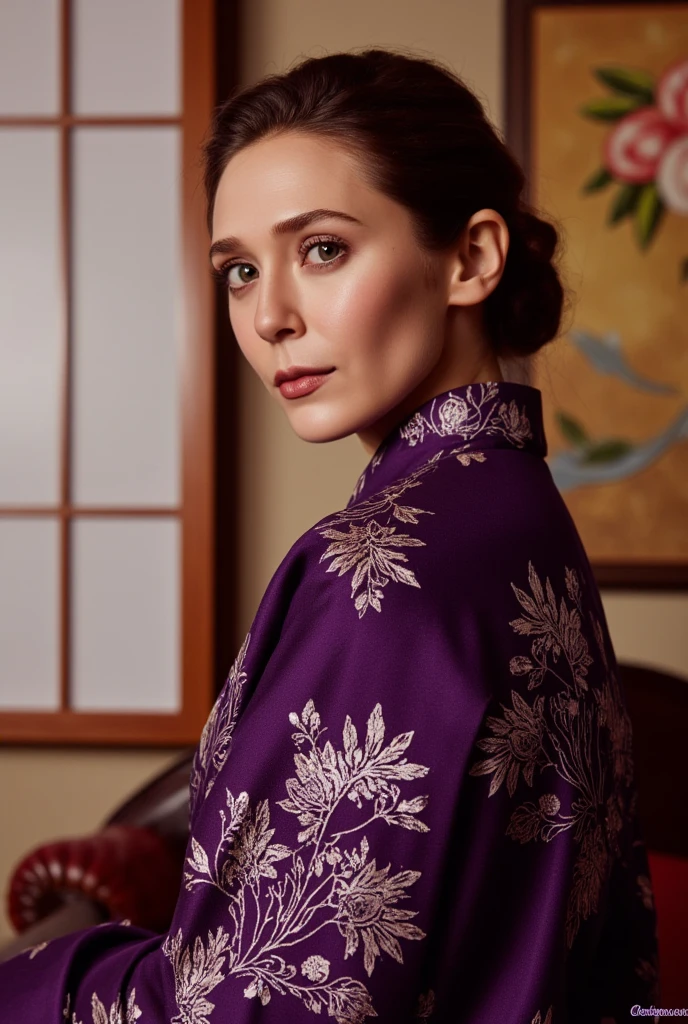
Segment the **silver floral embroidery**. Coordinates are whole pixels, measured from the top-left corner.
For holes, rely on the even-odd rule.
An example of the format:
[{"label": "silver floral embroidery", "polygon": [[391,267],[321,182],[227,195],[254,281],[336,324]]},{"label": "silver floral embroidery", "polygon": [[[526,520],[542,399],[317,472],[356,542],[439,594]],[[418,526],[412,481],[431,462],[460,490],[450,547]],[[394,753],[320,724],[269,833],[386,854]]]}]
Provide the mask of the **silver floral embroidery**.
[{"label": "silver floral embroidery", "polygon": [[[135,994],[135,988],[133,988],[129,996],[127,1006],[123,1009],[120,994],[112,1004],[109,1013],[104,1005],[95,992],[92,993],[91,1004],[92,1024],[134,1024],[143,1013],[136,1003]],[[69,1022],[71,995],[67,993],[65,1005],[61,1015]],[[76,1019],[76,1013],[72,1012],[70,1024],[79,1024]]]},{"label": "silver floral embroidery", "polygon": [[194,756],[190,782],[190,795],[193,810],[200,797],[201,791],[205,785],[203,796],[207,797],[214,784],[216,778],[226,762],[230,752],[232,736],[236,722],[242,693],[247,676],[243,669],[243,665],[251,637],[250,631],[246,637],[231,668],[226,682],[212,709],[202,732],[199,744]]},{"label": "silver floral embroidery", "polygon": [[176,1002],[179,1011],[171,1020],[171,1024],[209,1024],[208,1018],[215,1005],[206,998],[207,994],[223,980],[222,968],[229,936],[220,925],[215,935],[208,932],[207,949],[200,936],[196,937],[193,947],[183,945],[181,928],[174,937],[169,933],[161,947],[173,966]]},{"label": "silver floral embroidery", "polygon": [[[288,796],[277,804],[297,818],[301,826],[296,848],[273,842],[275,827],[271,827],[269,800],[261,800],[252,810],[247,792],[235,796],[227,789],[226,810],[220,810],[220,837],[212,857],[194,837],[184,884],[189,891],[202,884],[217,888],[228,899],[228,931],[221,925],[207,948],[198,935],[193,946],[185,944],[181,929],[162,946],[174,967],[179,1014],[173,1024],[205,1024],[212,1007],[205,995],[225,978],[234,977],[249,980],[243,994],[267,1004],[273,993],[296,997],[313,1013],[325,1011],[340,1024],[361,1024],[367,1016],[376,1016],[368,989],[355,978],[334,973],[330,961],[316,952],[302,960],[299,968],[288,960],[291,950],[333,925],[344,940],[343,960],[362,949],[365,972],[370,976],[383,952],[403,964],[400,940],[421,940],[426,934],[410,920],[419,912],[398,906],[422,872],[409,870],[391,873],[391,864],[380,868],[371,854],[367,831],[375,821],[420,832],[430,830],[417,816],[427,806],[427,795],[403,800],[397,782],[423,778],[430,769],[403,756],[413,737],[413,731],[399,734],[384,745],[385,727],[380,703],[375,706],[368,719],[365,739],[360,745],[354,722],[346,716],[341,750],[320,739],[325,731],[311,699],[300,714],[288,715],[294,730],[296,776],[285,781]],[[363,813],[363,821],[351,827],[347,800]],[[347,837],[366,829],[359,842],[352,845]]]},{"label": "silver floral embroidery", "polygon": [[536,1014],[532,1019],[531,1024],[552,1024],[553,1019],[552,1014],[553,1007],[551,1005],[544,1019],[540,1016],[542,1015],[539,1009]]},{"label": "silver floral embroidery", "polygon": [[[604,672],[603,683],[591,691],[587,677],[592,658],[582,629],[583,603],[577,572],[565,568],[565,584],[571,607],[563,597],[558,605],[549,578],[544,587],[530,561],[528,575],[532,596],[512,584],[512,589],[526,614],[509,622],[517,634],[534,636],[530,656],[516,656],[509,661],[512,675],[528,675],[528,690],[539,687],[547,674],[561,685],[554,696],[537,696],[530,705],[516,690],[511,691],[512,709],[502,704],[503,717],[487,716],[486,725],[493,735],[478,739],[476,745],[491,756],[474,764],[468,773],[473,776],[491,775],[488,798],[493,796],[505,781],[510,798],[514,796],[520,776],[532,788],[535,771],[551,769],[577,793],[568,810],[562,808],[560,797],[554,792],[543,794],[537,802],[526,801],[514,810],[506,833],[521,843],[537,840],[549,842],[562,832],[573,829],[574,840],[579,844],[567,914],[567,943],[570,948],[582,921],[597,911],[601,893],[615,857],[620,854],[619,836],[626,813],[626,789],[633,781],[632,727],[622,699],[617,677],[606,656],[601,623],[590,613],[592,631],[600,650]],[[613,770],[610,781],[601,752],[603,727],[608,731]]]},{"label": "silver floral embroidery", "polygon": [[527,440],[533,440],[531,425],[524,407],[520,412],[514,398],[509,402],[493,403],[491,407],[485,408],[488,402],[500,395],[500,382],[492,381],[468,385],[464,397],[449,392],[439,403],[433,401],[428,415],[417,412],[392,435],[392,439],[377,451],[359,477],[349,501],[354,502],[363,489],[368,478],[382,462],[393,441],[397,436],[403,439],[412,447],[421,444],[430,433],[439,436],[460,436],[465,440],[472,440],[484,433],[489,436],[502,435],[517,448],[522,448]]},{"label": "silver floral embroidery", "polygon": [[[332,542],[321,556],[320,561],[332,559],[327,572],[338,571],[338,575],[354,570],[351,582],[351,596],[360,620],[370,607],[380,613],[384,587],[392,581],[420,588],[420,584],[412,570],[401,564],[409,560],[398,548],[427,546],[425,542],[406,533],[397,533],[397,527],[389,524],[391,520],[417,525],[420,515],[435,515],[431,511],[400,503],[399,499],[407,490],[420,486],[425,475],[436,470],[440,461],[453,454],[466,467],[471,461],[484,462],[486,457],[480,452],[466,452],[461,448],[436,453],[414,472],[386,487],[357,505],[340,511],[316,529],[319,534]],[[348,531],[340,530],[335,527],[348,524]],[[378,520],[385,514],[387,518],[384,524]]]},{"label": "silver floral embroidery", "polygon": [[490,401],[499,395],[499,382],[486,382],[467,386],[465,397],[449,393],[437,404],[434,400],[427,416],[418,411],[407,424],[399,429],[400,436],[412,446],[422,443],[427,434],[433,433],[439,436],[459,435],[465,440],[471,440],[480,434],[494,435],[501,434],[517,447],[523,447],[526,440],[533,437],[529,421],[524,408],[521,413],[514,398],[508,403],[493,403],[489,408],[485,408]]}]

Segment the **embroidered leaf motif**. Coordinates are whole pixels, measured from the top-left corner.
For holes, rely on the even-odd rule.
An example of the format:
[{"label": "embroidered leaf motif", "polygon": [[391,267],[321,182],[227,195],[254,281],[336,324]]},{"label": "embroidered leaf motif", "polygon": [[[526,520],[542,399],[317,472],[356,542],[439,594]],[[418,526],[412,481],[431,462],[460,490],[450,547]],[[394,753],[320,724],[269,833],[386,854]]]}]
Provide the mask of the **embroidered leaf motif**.
[{"label": "embroidered leaf motif", "polygon": [[207,796],[214,784],[215,778],[224,765],[230,753],[232,736],[237,718],[242,693],[247,676],[243,669],[243,665],[251,637],[250,631],[245,638],[229,673],[227,680],[212,709],[202,732],[199,745],[195,753],[190,780],[191,812],[192,816],[203,791],[203,796]]},{"label": "embroidered leaf motif", "polygon": [[[360,954],[369,977],[384,953],[403,964],[402,941],[423,939],[426,933],[411,920],[419,913],[399,905],[410,897],[407,891],[422,875],[411,869],[393,873],[391,864],[378,868],[367,833],[376,821],[422,832],[430,830],[418,817],[428,804],[426,794],[402,799],[399,783],[424,777],[430,768],[411,762],[405,756],[414,736],[413,731],[401,732],[385,743],[385,723],[379,702],[369,714],[362,743],[351,715],[345,717],[340,748],[324,737],[326,730],[311,698],[300,713],[292,711],[288,717],[293,730],[295,776],[286,780],[287,797],[277,803],[301,823],[297,849],[275,841],[268,800],[259,801],[254,810],[245,791],[236,797],[227,789],[227,810],[220,810],[220,835],[213,858],[194,840],[184,877],[186,889],[208,884],[220,890],[228,901],[229,931],[220,928],[215,939],[208,934],[208,949],[198,935],[193,947],[184,943],[181,931],[163,947],[173,966],[179,1012],[172,1024],[205,1024],[213,1005],[205,997],[221,980],[231,977],[245,979],[244,996],[266,1005],[275,994],[296,996],[313,1013],[325,1012],[341,1024],[359,1024],[376,1015],[367,987],[350,976],[337,976],[332,962],[315,950],[302,954],[321,929],[334,925],[344,940],[342,960]],[[364,812],[353,826],[349,801]],[[293,951],[300,959],[300,969],[284,957]],[[357,845],[348,838],[366,829]]]},{"label": "embroidered leaf motif", "polygon": [[[339,576],[353,570],[351,581],[351,596],[360,620],[370,607],[381,613],[384,588],[391,582],[398,582],[417,588],[421,586],[412,570],[406,567],[407,557],[398,548],[427,546],[426,542],[404,533],[397,533],[397,527],[389,524],[392,519],[416,525],[421,515],[435,515],[431,511],[399,503],[399,499],[406,490],[420,485],[425,474],[437,470],[440,460],[458,453],[453,449],[451,452],[437,452],[423,465],[407,476],[382,489],[370,498],[342,510],[317,528],[321,536],[332,542],[318,560],[332,559],[327,572],[338,571]],[[471,457],[462,454],[456,455],[464,465],[468,465],[472,457],[478,461],[486,461],[483,453],[470,453]],[[387,518],[385,525],[379,521],[384,514]],[[335,528],[341,525],[348,525],[346,530]]]},{"label": "embroidered leaf motif", "polygon": [[[136,1003],[135,994],[135,987],[129,995],[125,1011],[123,1012],[120,994],[110,1008],[109,1015],[105,1006],[94,991],[92,994],[91,1005],[92,1024],[134,1024],[143,1013]],[[71,994],[67,993],[65,1005],[62,1011],[62,1015],[68,1022],[70,1013]],[[76,1019],[76,1013],[72,1012],[71,1024],[79,1024]]]},{"label": "embroidered leaf motif", "polygon": [[206,947],[200,936],[196,936],[194,947],[184,945],[181,928],[174,937],[169,933],[161,947],[173,966],[176,1000],[179,1012],[171,1019],[171,1024],[209,1024],[208,1018],[215,1005],[205,997],[225,978],[222,969],[230,937],[221,925],[214,936],[209,931]]},{"label": "embroidered leaf motif", "polygon": [[[551,770],[566,784],[566,792],[575,794],[567,807],[555,791],[541,795],[537,803],[528,799],[513,810],[506,834],[519,843],[552,841],[560,832],[571,830],[578,849],[567,913],[567,943],[570,948],[583,921],[598,910],[601,893],[613,861],[621,852],[619,838],[632,794],[633,769],[630,720],[622,698],[613,661],[607,660],[602,625],[592,612],[589,617],[591,634],[595,637],[602,657],[603,683],[591,689],[586,677],[593,660],[583,628],[584,610],[582,592],[576,571],[565,566],[564,581],[571,608],[562,596],[559,604],[548,577],[543,585],[531,561],[527,563],[530,594],[511,583],[511,587],[525,615],[509,622],[516,634],[533,637],[529,656],[518,654],[509,660],[511,675],[528,677],[528,690],[541,686],[546,678],[556,686],[556,692],[538,697],[530,704],[515,690],[511,690],[512,709],[501,704],[503,716],[486,715],[485,726],[492,734],[478,738],[476,746],[491,756],[475,762],[468,772],[473,776],[491,775],[488,797],[492,797],[505,782],[509,796],[513,798],[521,776],[532,788],[535,770]],[[606,767],[611,761],[613,773]]]}]

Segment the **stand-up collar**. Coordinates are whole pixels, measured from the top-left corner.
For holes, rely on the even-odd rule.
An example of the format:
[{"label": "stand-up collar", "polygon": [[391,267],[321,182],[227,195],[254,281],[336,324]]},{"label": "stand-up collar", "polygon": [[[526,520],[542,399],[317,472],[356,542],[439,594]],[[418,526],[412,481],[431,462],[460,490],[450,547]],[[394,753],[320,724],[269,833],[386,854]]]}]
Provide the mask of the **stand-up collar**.
[{"label": "stand-up collar", "polygon": [[441,449],[451,445],[463,451],[476,451],[500,448],[526,451],[543,458],[547,455],[547,444],[543,427],[542,392],[533,386],[510,381],[487,381],[453,388],[430,399],[398,423],[380,444],[359,477],[347,506],[365,498],[416,469]]}]

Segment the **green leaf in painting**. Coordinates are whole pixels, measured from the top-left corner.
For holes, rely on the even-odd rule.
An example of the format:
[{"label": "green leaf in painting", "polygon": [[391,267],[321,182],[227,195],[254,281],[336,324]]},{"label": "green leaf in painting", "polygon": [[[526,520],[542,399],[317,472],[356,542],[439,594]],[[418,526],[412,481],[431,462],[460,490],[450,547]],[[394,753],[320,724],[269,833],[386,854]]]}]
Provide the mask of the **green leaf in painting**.
[{"label": "green leaf in painting", "polygon": [[594,73],[598,80],[620,94],[637,98],[645,104],[652,104],[654,100],[654,93],[655,81],[652,75],[644,71],[637,69],[626,68],[618,66],[605,66],[594,69]]},{"label": "green leaf in painting", "polygon": [[606,168],[602,167],[597,170],[586,180],[581,189],[583,193],[591,193],[600,190],[605,187],[613,181],[613,176]]},{"label": "green leaf in painting", "polygon": [[647,248],[652,240],[661,220],[665,208],[654,181],[642,186],[642,191],[637,203],[635,223],[637,240],[642,249]]},{"label": "green leaf in painting", "polygon": [[583,105],[578,109],[582,115],[596,120],[615,121],[620,119],[643,104],[637,98],[624,96],[612,96],[594,98]]},{"label": "green leaf in painting", "polygon": [[628,442],[621,439],[610,439],[591,445],[585,452],[582,461],[585,463],[601,463],[614,461],[633,450],[633,445]]},{"label": "green leaf in painting", "polygon": [[619,189],[611,205],[608,216],[608,224],[612,225],[617,223],[634,211],[646,186],[628,183],[623,183]]},{"label": "green leaf in painting", "polygon": [[565,413],[557,411],[556,416],[560,431],[567,441],[577,447],[585,446],[590,443],[587,435],[582,425],[572,417]]}]

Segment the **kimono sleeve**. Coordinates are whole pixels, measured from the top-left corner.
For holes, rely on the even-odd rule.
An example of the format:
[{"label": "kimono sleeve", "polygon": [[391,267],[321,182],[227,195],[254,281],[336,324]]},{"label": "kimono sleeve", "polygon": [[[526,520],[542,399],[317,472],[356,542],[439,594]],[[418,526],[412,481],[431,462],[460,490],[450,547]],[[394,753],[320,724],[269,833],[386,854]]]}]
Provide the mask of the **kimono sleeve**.
[{"label": "kimono sleeve", "polygon": [[[117,1021],[171,1024],[305,1024],[318,1014],[344,1024],[359,1024],[373,1018],[396,1024],[421,1020],[473,1023],[531,1024],[542,1008],[542,1022],[561,982],[563,903],[568,883],[561,858],[515,844],[505,835],[511,811],[506,801],[488,800],[469,770],[475,759],[474,746],[491,699],[489,672],[495,661],[476,623],[438,586],[421,588],[410,569],[366,603],[356,601],[350,577],[326,573],[317,550],[305,549],[274,577],[203,732],[192,774],[192,819],[182,887],[169,933],[157,937],[114,923],[56,941],[11,978],[6,965],[0,965],[0,992],[24,1024],[106,1024]],[[549,883],[547,912],[538,910]],[[52,1013],[38,1012],[47,999]]]}]

